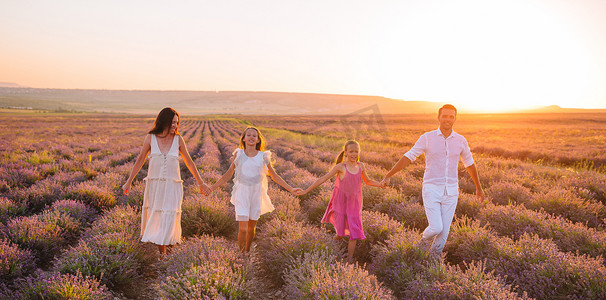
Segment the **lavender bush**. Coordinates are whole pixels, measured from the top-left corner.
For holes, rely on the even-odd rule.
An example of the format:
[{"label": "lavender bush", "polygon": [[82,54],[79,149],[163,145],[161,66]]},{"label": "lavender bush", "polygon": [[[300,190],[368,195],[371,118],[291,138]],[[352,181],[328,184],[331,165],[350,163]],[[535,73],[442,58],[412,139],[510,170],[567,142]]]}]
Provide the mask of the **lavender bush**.
[{"label": "lavender bush", "polygon": [[566,178],[562,181],[562,185],[567,188],[575,190],[577,194],[585,199],[599,202],[606,205],[606,192],[605,175],[602,173],[590,172],[586,171],[581,173],[576,176],[570,176]]},{"label": "lavender bush", "polygon": [[599,256],[606,257],[606,233],[603,231],[599,231],[578,223],[573,223],[560,217],[555,217],[545,213],[529,210],[522,206],[488,206],[478,214],[477,219],[483,224],[490,224],[490,227],[499,234],[511,237],[517,239],[524,234],[535,234],[544,239],[551,239],[562,250],[568,252],[578,252],[582,254],[588,254],[592,256]]},{"label": "lavender bush", "polygon": [[393,298],[390,291],[384,288],[374,275],[370,275],[367,271],[357,265],[347,264],[337,261],[337,257],[323,252],[314,252],[305,253],[290,262],[289,267],[285,273],[284,278],[285,285],[283,289],[287,299],[389,299]]},{"label": "lavender bush", "polygon": [[141,216],[138,210],[132,206],[117,206],[107,211],[93,223],[90,229],[83,233],[84,238],[90,238],[108,233],[116,233],[114,232],[129,234],[134,239],[139,237],[141,225]]},{"label": "lavender bush", "polygon": [[307,216],[308,221],[313,224],[320,224],[321,221],[324,215],[332,194],[332,191],[326,190],[314,197],[311,197],[304,201],[302,201],[302,208],[304,212]]},{"label": "lavender bush", "polygon": [[35,267],[35,262],[36,260],[31,251],[25,249],[21,249],[16,245],[5,239],[0,239],[0,281],[7,283],[12,281],[13,279],[25,276],[34,271]]},{"label": "lavender bush", "polygon": [[440,271],[435,269],[439,267],[434,260],[430,260],[426,252],[421,251],[417,245],[421,237],[420,233],[413,231],[403,230],[401,233],[393,235],[385,244],[380,244],[374,247],[371,254],[373,257],[372,262],[368,267],[371,273],[376,275],[378,279],[392,289],[397,297],[402,297],[410,284],[416,279],[428,277],[432,273]]},{"label": "lavender bush", "polygon": [[506,237],[498,237],[477,222],[472,222],[467,219],[460,219],[451,229],[451,235],[445,249],[448,253],[449,260],[456,262],[461,261],[467,262],[485,260],[485,267],[489,270],[494,270],[496,274],[505,277],[508,283],[519,286],[520,290],[528,292],[529,296],[541,299],[549,299],[575,297],[582,298],[606,298],[606,269],[602,258],[594,258],[582,255],[578,256],[573,254],[561,252],[552,241],[541,239],[533,235],[523,234],[516,242]]},{"label": "lavender bush", "polygon": [[399,234],[403,229],[402,224],[392,219],[383,213],[370,211],[362,211],[361,216],[366,237],[366,239],[357,242],[357,246],[355,252],[355,256],[359,262],[364,263],[370,262],[371,258],[371,249],[380,245],[384,245],[387,240],[393,235]]},{"label": "lavender bush", "polygon": [[516,293],[514,288],[504,283],[504,279],[494,274],[494,272],[485,272],[483,265],[480,263],[470,263],[463,268],[447,265],[438,272],[434,274],[433,278],[420,278],[412,281],[403,293],[405,299],[450,299],[454,300],[459,299],[500,299],[504,300],[517,299],[532,299],[527,296],[524,291],[520,294]]},{"label": "lavender bush", "polygon": [[585,223],[589,226],[594,227],[599,227],[603,225],[606,217],[606,208],[603,204],[581,199],[572,192],[561,188],[553,188],[545,193],[536,194],[526,205],[527,208],[535,210],[543,209],[545,212],[565,218],[574,222]]},{"label": "lavender bush", "polygon": [[43,178],[42,177],[39,172],[34,168],[28,165],[24,166],[19,165],[14,163],[10,163],[0,167],[0,179],[8,183],[8,186],[12,188],[26,188]]},{"label": "lavender bush", "polygon": [[73,217],[68,211],[64,210],[46,210],[41,213],[37,215],[41,221],[47,224],[55,224],[61,229],[62,233],[62,237],[69,243],[73,242],[77,238],[84,228],[84,224],[79,220]]},{"label": "lavender bush", "polygon": [[7,194],[11,191],[11,187],[10,187],[8,182],[6,180],[0,179],[0,193]]},{"label": "lavender bush", "polygon": [[10,220],[7,226],[8,234],[13,242],[25,248],[32,250],[43,264],[51,260],[59,251],[62,248],[75,237],[76,233],[82,228],[79,223],[68,215],[57,212],[52,212],[48,211],[38,215],[34,215],[26,217],[18,217]]},{"label": "lavender bush", "polygon": [[134,239],[128,234],[116,232],[117,233],[108,233],[81,240],[77,245],[65,251],[54,263],[54,269],[63,274],[75,274],[80,271],[83,275],[94,277],[111,288],[126,291],[141,277],[144,266],[152,263],[155,258],[152,252],[147,254],[143,244]]},{"label": "lavender bush", "polygon": [[12,197],[21,201],[25,204],[30,212],[35,213],[40,211],[47,206],[60,199],[65,193],[63,184],[53,177],[38,181],[27,188],[15,190]]},{"label": "lavender bush", "polygon": [[475,194],[460,193],[456,209],[456,216],[460,216],[464,215],[470,218],[475,218],[478,213],[490,202],[486,201],[481,202],[477,200]]},{"label": "lavender bush", "polygon": [[279,218],[285,220],[289,220],[300,221],[304,220],[305,216],[301,209],[299,199],[286,191],[280,189],[275,186],[271,186],[269,189],[268,194],[275,208],[273,212],[265,217],[265,214],[259,221],[258,226],[261,226],[263,222],[267,221],[271,218]]},{"label": "lavender bush", "polygon": [[25,211],[25,209],[21,206],[13,201],[9,199],[4,197],[0,197],[0,223],[6,224],[10,219],[16,216],[23,215]]},{"label": "lavender bush", "polygon": [[[603,298],[603,263],[606,214],[603,144],[586,141],[600,141],[604,116],[592,115],[589,121],[575,115],[575,120],[558,129],[558,139],[553,138],[554,117],[540,115],[539,120],[496,115],[490,118],[490,127],[481,119],[466,116],[460,120],[462,133],[470,138],[486,194],[500,206],[475,201],[473,183],[463,167],[459,168],[461,193],[456,219],[472,218],[481,221],[473,226],[455,225],[447,244],[447,261],[455,266],[438,264],[413,251],[420,233],[415,233],[407,243],[394,243],[410,230],[391,235],[392,249],[373,239],[382,240],[392,223],[364,222],[368,238],[356,251],[357,255],[370,251],[369,257],[380,271],[376,275],[392,287],[392,281],[405,283],[392,289],[399,298],[496,299],[524,297],[524,291],[537,298]],[[80,239],[85,243],[98,236],[121,235],[127,240],[137,240],[140,229],[140,215],[146,167],[140,172],[129,196],[122,195],[119,188],[128,174],[151,119],[144,117],[82,115],[58,116],[19,116],[5,114],[0,122],[6,129],[0,135],[0,195],[0,239],[9,245],[7,261],[19,261],[23,251],[42,266],[79,235],[81,230],[92,222],[79,204],[68,204],[59,200],[71,198],[104,213]],[[344,126],[360,126],[359,120],[335,121],[334,117],[245,116],[241,117],[185,118],[180,127],[187,145],[206,182],[213,183],[226,168],[243,128],[252,124],[261,126],[274,153],[275,168],[291,185],[304,187],[329,170],[334,158],[348,137]],[[323,239],[310,237],[332,226],[320,224],[333,184],[329,182],[300,199],[288,195],[273,183],[270,191],[276,210],[259,221],[259,233],[250,256],[262,266],[266,261],[282,261],[269,272],[262,267],[256,275],[273,278],[285,268],[300,277],[290,287],[298,289],[297,296],[322,298],[306,283],[317,282],[319,286],[347,292],[350,288],[330,281],[339,262],[329,265],[313,262],[318,268],[292,271],[298,267],[293,261],[274,254],[284,250],[297,260],[309,252],[334,253],[312,248]],[[361,157],[371,178],[378,180],[427,128],[435,125],[435,118],[407,116],[408,122],[402,122],[402,117],[385,115],[381,130],[364,128],[357,132],[363,136]],[[392,178],[390,189],[365,188],[365,211],[378,210],[409,228],[424,230],[427,221],[419,198],[424,166],[422,158]],[[278,298],[288,293],[253,289],[253,295],[219,293],[216,285],[204,285],[212,272],[205,267],[185,268],[183,272],[165,277],[171,291],[189,291],[163,294],[165,298],[189,295],[193,298],[251,297],[266,298],[266,291]],[[0,298],[13,299],[21,297],[16,284],[32,270],[25,262],[21,276],[14,267],[0,282]],[[289,238],[274,232],[270,240],[262,235],[277,218],[296,229],[282,231],[295,237]],[[153,280],[147,260],[139,260],[135,287]],[[186,201],[198,193],[193,179],[182,164]],[[364,281],[359,269],[352,267],[338,271]],[[117,297],[137,298],[139,289],[129,289]],[[156,248],[146,243],[141,250],[155,258]],[[229,200],[228,193],[214,195],[226,204]],[[110,208],[112,196],[116,203],[135,206]],[[238,276],[220,281],[236,286]],[[37,227],[29,232],[17,226],[29,228],[34,222]],[[308,251],[291,251],[297,244]],[[15,244],[15,234],[26,240]],[[369,213],[373,219],[382,220],[379,214]],[[566,144],[584,145],[572,150]],[[403,250],[408,243],[413,248],[408,252]],[[343,252],[344,244],[340,242],[337,249]],[[219,274],[228,274],[230,269],[222,269]],[[24,221],[23,225],[10,223],[16,220]],[[296,222],[307,219],[312,225]],[[23,298],[42,297],[23,294]],[[236,228],[232,217],[230,229]],[[265,258],[266,252],[275,257]]]},{"label": "lavender bush", "polygon": [[386,214],[391,218],[399,222],[404,226],[410,229],[423,230],[428,226],[427,218],[426,217],[424,207],[416,201],[400,198],[401,199],[395,198],[388,201],[378,203],[371,209]]},{"label": "lavender bush", "polygon": [[85,204],[75,200],[67,199],[54,202],[50,208],[50,211],[55,211],[67,215],[80,222],[81,226],[85,226],[91,223],[97,216],[97,212]]},{"label": "lavender bush", "polygon": [[116,199],[113,192],[90,181],[86,181],[69,187],[65,197],[71,199],[79,200],[86,204],[99,210],[106,208],[110,208],[116,205]]},{"label": "lavender bush", "polygon": [[182,206],[182,214],[181,218],[183,237],[195,236],[203,234],[207,234],[217,236],[223,236],[227,237],[235,234],[236,229],[234,213],[233,209],[228,206],[227,197],[227,193],[215,193],[212,195],[204,197],[194,196],[196,197],[189,196],[185,197]]},{"label": "lavender bush", "polygon": [[205,235],[190,239],[175,248],[172,253],[159,263],[160,277],[160,282],[157,287],[161,299],[247,299],[251,297],[250,292],[253,288],[253,266],[251,260],[240,254],[236,245],[221,238],[215,238]]},{"label": "lavender bush", "polygon": [[502,205],[525,203],[529,201],[532,196],[532,192],[527,188],[516,182],[500,181],[502,182],[496,182],[486,189],[485,194],[491,198],[494,203]]},{"label": "lavender bush", "polygon": [[275,284],[279,286],[283,284],[282,277],[290,261],[310,251],[322,251],[340,257],[344,254],[339,242],[334,240],[332,236],[320,229],[303,223],[281,220],[276,218],[268,222],[258,230],[258,251],[263,254],[260,258],[262,268],[265,274],[272,279]]},{"label": "lavender bush", "polygon": [[112,293],[96,279],[84,276],[79,273],[73,275],[69,274],[49,273],[39,273],[39,274],[20,280],[16,289],[11,296],[17,299],[47,299],[51,300],[74,299],[97,299],[101,300],[110,299],[114,299]]}]

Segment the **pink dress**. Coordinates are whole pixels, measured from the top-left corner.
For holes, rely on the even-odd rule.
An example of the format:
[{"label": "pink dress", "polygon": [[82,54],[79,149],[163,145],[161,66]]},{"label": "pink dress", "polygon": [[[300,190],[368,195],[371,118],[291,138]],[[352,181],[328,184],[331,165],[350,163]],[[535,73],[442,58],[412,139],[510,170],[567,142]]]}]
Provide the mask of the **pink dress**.
[{"label": "pink dress", "polygon": [[337,176],[334,189],[326,210],[321,222],[326,223],[331,222],[334,226],[338,236],[344,236],[349,235],[351,239],[356,240],[366,239],[363,230],[361,219],[361,213],[363,201],[361,188],[362,180],[362,172],[360,168],[356,174],[351,174],[345,165],[346,173],[342,179]]}]

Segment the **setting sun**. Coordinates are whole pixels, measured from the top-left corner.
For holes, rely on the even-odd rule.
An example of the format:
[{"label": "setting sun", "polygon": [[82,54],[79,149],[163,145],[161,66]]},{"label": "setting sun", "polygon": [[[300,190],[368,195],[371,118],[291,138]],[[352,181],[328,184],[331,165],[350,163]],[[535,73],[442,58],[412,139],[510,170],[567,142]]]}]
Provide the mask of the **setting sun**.
[{"label": "setting sun", "polygon": [[523,109],[556,104],[565,107],[580,107],[596,96],[602,88],[600,83],[606,80],[603,70],[599,70],[594,60],[602,59],[591,52],[590,42],[558,11],[551,11],[547,5],[530,5],[526,2],[516,1],[501,3],[479,1],[475,2],[450,2],[437,6],[428,5],[409,9],[403,5],[385,19],[381,25],[384,29],[371,43],[375,46],[369,66],[375,84],[381,88],[381,94],[397,98],[451,101],[459,104],[463,108],[474,111],[498,111]]}]

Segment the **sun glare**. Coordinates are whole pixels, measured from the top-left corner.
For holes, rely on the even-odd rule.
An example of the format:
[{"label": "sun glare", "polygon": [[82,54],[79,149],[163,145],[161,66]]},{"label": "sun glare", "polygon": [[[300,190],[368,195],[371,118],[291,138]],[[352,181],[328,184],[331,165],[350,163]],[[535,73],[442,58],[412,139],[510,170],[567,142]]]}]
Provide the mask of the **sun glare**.
[{"label": "sun glare", "polygon": [[419,4],[415,7],[404,6],[381,24],[384,33],[376,37],[369,52],[371,64],[367,66],[375,77],[374,84],[384,96],[408,100],[450,101],[467,110],[494,112],[526,109],[555,104],[566,107],[574,106],[575,101],[587,96],[588,85],[594,84],[595,71],[584,43],[575,33],[556,13],[543,6],[533,5],[528,2],[510,1],[503,3],[476,1],[463,5],[459,2],[445,2],[437,6]]}]

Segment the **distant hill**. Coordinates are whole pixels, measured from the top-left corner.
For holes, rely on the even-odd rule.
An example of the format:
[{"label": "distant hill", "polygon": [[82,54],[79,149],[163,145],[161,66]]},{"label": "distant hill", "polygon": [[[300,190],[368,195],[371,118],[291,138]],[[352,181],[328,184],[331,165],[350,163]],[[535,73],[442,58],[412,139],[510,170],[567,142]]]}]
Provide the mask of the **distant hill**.
[{"label": "distant hill", "polygon": [[375,96],[266,92],[248,92],[232,91],[222,92],[200,91],[138,91],[116,90],[75,90],[53,89],[15,88],[0,88],[0,107],[28,107],[45,110],[154,114],[162,108],[169,106],[189,114],[275,114],[279,115],[298,114],[345,114],[357,112],[371,112],[401,114],[435,113],[442,103],[418,101],[404,101]]},{"label": "distant hill", "polygon": [[[202,114],[264,114],[275,115],[312,114],[319,115],[362,113],[400,114],[434,114],[443,103],[420,101],[406,101],[374,96],[271,92],[229,91],[224,92],[204,91],[156,91],[126,90],[83,90],[61,89],[42,89],[18,87],[9,87],[5,85],[16,85],[11,83],[0,83],[0,108],[24,108],[37,110],[120,113],[155,114],[164,107],[170,106],[181,112],[191,115]],[[606,110],[567,109],[553,106],[523,112],[534,113],[595,112],[606,112]]]},{"label": "distant hill", "polygon": [[603,113],[606,112],[606,109],[592,109],[570,108],[563,108],[557,105],[550,105],[552,106],[548,106],[535,109],[520,111],[523,113],[580,113],[595,112],[599,112]]},{"label": "distant hill", "polygon": [[5,82],[0,82],[0,87],[17,88],[23,87],[19,85],[20,84]]}]

